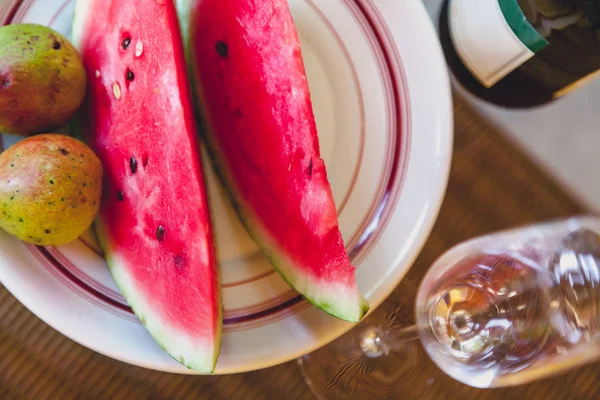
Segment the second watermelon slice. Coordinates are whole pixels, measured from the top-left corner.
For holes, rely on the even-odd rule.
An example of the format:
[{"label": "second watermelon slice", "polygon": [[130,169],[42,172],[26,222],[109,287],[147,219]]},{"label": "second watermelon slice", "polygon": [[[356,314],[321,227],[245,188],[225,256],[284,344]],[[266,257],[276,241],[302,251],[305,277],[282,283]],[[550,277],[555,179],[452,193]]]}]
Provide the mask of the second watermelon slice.
[{"label": "second watermelon slice", "polygon": [[203,133],[214,163],[247,230],[286,281],[312,303],[331,315],[347,321],[359,321],[370,307],[356,285],[354,268],[350,263],[338,225],[337,214],[325,168],[320,152],[314,115],[298,37],[286,0],[178,0],[181,22],[199,107]]}]

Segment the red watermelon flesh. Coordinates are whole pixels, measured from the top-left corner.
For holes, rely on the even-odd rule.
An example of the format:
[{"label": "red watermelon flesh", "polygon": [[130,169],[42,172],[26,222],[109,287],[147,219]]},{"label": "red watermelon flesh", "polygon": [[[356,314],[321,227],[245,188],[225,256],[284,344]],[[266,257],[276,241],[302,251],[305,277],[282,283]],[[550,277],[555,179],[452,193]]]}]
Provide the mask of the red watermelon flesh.
[{"label": "red watermelon flesh", "polygon": [[99,0],[77,0],[73,34],[73,40],[82,57],[88,78],[88,95],[83,126],[84,135],[102,161],[106,177],[100,214],[96,222],[97,234],[107,255],[107,261],[114,279],[136,314],[159,344],[174,358],[189,368],[203,372],[213,372],[220,348],[222,316],[220,294],[208,205],[180,32],[175,7],[173,1]]},{"label": "red watermelon flesh", "polygon": [[318,307],[339,318],[358,322],[368,309],[368,304],[357,288],[354,268],[350,263],[338,225],[337,215],[324,163],[320,155],[317,130],[298,37],[286,0],[180,0],[179,6],[187,52],[209,151],[241,217],[249,232],[287,282]]}]

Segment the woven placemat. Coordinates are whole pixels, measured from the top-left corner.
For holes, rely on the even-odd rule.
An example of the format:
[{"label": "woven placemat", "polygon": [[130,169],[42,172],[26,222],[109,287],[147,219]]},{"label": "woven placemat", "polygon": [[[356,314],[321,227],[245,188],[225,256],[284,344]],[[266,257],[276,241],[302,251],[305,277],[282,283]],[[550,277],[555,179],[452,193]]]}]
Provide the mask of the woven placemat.
[{"label": "woven placemat", "polygon": [[[46,325],[21,305],[4,288],[0,287],[0,399],[188,399],[313,399],[293,362],[265,370],[238,375],[206,377],[173,375],[130,366],[99,355],[69,340]],[[580,213],[584,209],[511,144],[482,120],[459,98],[455,98],[455,150],[449,187],[440,215],[431,236],[406,280],[414,285],[401,284],[388,303],[414,304],[414,287],[437,256],[456,243],[484,233],[521,224]],[[512,398],[541,399],[600,399],[600,370],[596,364],[545,381],[503,390],[479,390],[467,387],[449,379],[425,359],[424,364],[418,369],[417,380],[397,387],[398,399],[507,399]],[[411,323],[408,311],[407,324]]]}]

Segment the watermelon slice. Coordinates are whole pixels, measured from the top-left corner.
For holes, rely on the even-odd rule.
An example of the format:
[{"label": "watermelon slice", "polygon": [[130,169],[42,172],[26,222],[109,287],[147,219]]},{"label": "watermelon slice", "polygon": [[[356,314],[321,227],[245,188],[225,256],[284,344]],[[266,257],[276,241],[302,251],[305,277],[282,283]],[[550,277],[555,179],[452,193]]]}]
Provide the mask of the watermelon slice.
[{"label": "watermelon slice", "polygon": [[298,37],[286,0],[179,0],[178,4],[188,61],[200,110],[204,136],[214,163],[247,230],[286,281],[315,305],[333,316],[349,321],[359,321],[368,309],[368,304],[357,288],[354,268],[350,263],[338,225],[337,215],[323,160],[321,159],[316,126]]},{"label": "watermelon slice", "polygon": [[213,372],[220,348],[222,316],[220,294],[208,205],[201,163],[201,158],[176,10],[173,1],[101,0],[77,0],[73,34],[73,40],[82,57],[88,78],[88,97],[86,101],[87,118],[82,118],[84,135],[103,163],[106,177],[100,214],[95,225],[113,277],[133,310],[151,334],[167,353],[190,369],[208,373]]}]

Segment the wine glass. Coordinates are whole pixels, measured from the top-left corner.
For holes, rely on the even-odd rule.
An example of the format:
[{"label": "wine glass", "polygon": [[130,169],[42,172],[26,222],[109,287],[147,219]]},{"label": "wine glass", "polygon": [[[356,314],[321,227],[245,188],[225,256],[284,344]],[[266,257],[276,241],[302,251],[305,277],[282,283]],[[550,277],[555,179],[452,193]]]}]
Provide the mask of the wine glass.
[{"label": "wine glass", "polygon": [[439,258],[429,270],[418,288],[415,313],[416,325],[403,327],[396,323],[401,313],[408,314],[412,308],[406,304],[384,303],[383,308],[372,313],[366,321],[332,344],[298,359],[302,374],[312,391],[319,399],[398,398],[398,387],[410,385],[423,370],[424,361],[422,353],[426,353],[445,374],[469,386],[487,388],[513,386],[557,374],[600,358],[600,218],[584,216],[533,225],[479,237],[454,247]]}]

